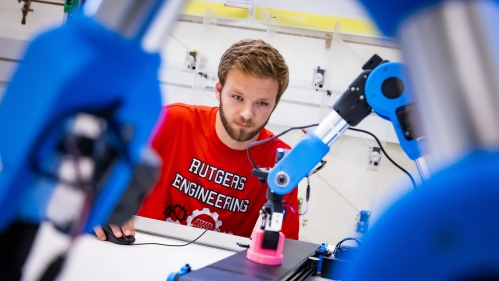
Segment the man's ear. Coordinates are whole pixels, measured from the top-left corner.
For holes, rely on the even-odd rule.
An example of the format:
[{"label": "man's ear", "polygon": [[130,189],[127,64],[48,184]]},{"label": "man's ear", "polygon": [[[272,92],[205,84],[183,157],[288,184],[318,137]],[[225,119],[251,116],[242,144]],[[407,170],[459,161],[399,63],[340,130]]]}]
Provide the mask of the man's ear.
[{"label": "man's ear", "polygon": [[218,80],[215,86],[215,91],[217,100],[220,101],[220,97],[222,89],[222,84],[221,86],[220,80]]}]

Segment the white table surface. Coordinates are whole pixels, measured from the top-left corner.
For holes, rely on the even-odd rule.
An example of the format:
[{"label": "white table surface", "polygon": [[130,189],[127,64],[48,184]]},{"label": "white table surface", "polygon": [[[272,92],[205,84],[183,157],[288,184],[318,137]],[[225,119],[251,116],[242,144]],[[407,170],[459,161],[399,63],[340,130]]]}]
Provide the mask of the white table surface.
[{"label": "white table surface", "polygon": [[[194,244],[183,247],[168,247],[156,245],[139,245],[133,246],[121,245],[100,241],[94,235],[85,235],[77,239],[69,255],[63,270],[59,275],[58,280],[69,280],[73,281],[84,280],[116,280],[120,281],[135,280],[158,280],[165,281],[170,273],[177,272],[187,263],[195,270],[225,258],[234,254],[236,252]],[[29,256],[23,269],[23,280],[37,280],[50,261],[66,248],[69,241],[67,237],[59,233],[48,223],[43,223],[40,229]],[[186,242],[142,233],[136,233],[136,243],[153,242],[171,244],[182,244]]]},{"label": "white table surface", "polygon": [[[150,280],[165,281],[170,273],[177,272],[186,264],[190,264],[193,270],[201,268],[235,254],[235,251],[196,244],[191,244],[184,247],[170,247],[155,245],[119,245],[108,242],[100,241],[93,235],[84,235],[78,238],[70,252],[63,270],[59,275],[57,280],[69,280],[73,281],[86,280],[98,281],[103,280],[107,281]],[[66,236],[56,231],[50,223],[45,223],[41,226],[29,256],[23,269],[23,281],[38,280],[41,274],[52,260],[67,247],[69,240]],[[185,244],[185,241],[137,232],[135,236],[137,243],[146,243],[151,242],[167,244]],[[199,236],[199,229],[184,227],[184,239],[192,240]],[[169,229],[177,233],[179,226],[164,222],[163,228],[154,222],[153,227],[157,228],[160,233]],[[219,234],[212,232],[203,239],[228,240],[226,234]],[[307,280],[325,281],[329,280],[318,277],[311,277]],[[223,244],[224,240],[218,243]]]}]

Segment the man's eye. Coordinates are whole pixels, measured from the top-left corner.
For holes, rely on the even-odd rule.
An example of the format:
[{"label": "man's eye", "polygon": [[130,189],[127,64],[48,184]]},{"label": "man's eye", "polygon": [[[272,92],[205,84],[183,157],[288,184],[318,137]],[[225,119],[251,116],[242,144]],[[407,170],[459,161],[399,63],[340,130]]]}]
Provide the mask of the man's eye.
[{"label": "man's eye", "polygon": [[258,102],[259,105],[264,106],[268,106],[268,103],[266,102]]},{"label": "man's eye", "polygon": [[243,100],[242,99],[242,97],[240,96],[234,95],[233,98],[239,101]]}]

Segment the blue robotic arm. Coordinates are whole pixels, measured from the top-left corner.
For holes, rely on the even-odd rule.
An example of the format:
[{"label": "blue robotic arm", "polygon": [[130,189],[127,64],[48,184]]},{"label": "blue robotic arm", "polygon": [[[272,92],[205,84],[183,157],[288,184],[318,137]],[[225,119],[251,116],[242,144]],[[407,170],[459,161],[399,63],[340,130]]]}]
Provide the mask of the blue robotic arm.
[{"label": "blue robotic arm", "polygon": [[[117,0],[88,0],[83,7],[84,15],[78,15],[67,25],[45,33],[34,39],[29,46],[0,103],[0,226],[0,275],[8,272],[19,280],[20,270],[41,221],[51,219],[48,215],[54,200],[68,201],[53,212],[59,221],[52,220],[56,226],[74,237],[83,232],[92,233],[95,226],[107,223],[120,225],[134,215],[158,174],[159,160],[149,147],[148,140],[159,116],[162,104],[158,72],[161,61],[158,51],[184,0],[123,1]],[[57,191],[64,189],[66,193],[58,198]],[[68,194],[75,195],[76,200],[70,200]],[[79,204],[81,208],[67,209]]]},{"label": "blue robotic arm", "polygon": [[333,110],[319,125],[315,131],[308,132],[289,153],[272,168],[269,172],[267,180],[270,189],[277,194],[287,194],[317,165],[328,152],[331,145],[351,126],[356,126],[373,111],[382,118],[392,122],[401,146],[409,157],[414,160],[422,156],[418,147],[418,139],[408,121],[408,111],[412,98],[409,92],[410,87],[404,74],[402,64],[385,61],[375,54],[363,67],[363,71],[353,82],[333,106]]},{"label": "blue robotic arm", "polygon": [[[131,217],[138,208],[141,199],[154,181],[154,174],[159,161],[149,148],[148,140],[161,111],[161,93],[158,78],[158,71],[161,61],[157,52],[163,42],[164,33],[171,27],[177,11],[183,6],[183,0],[130,1],[125,4],[120,1],[87,1],[80,14],[69,24],[41,35],[30,44],[0,103],[0,158],[1,162],[0,181],[0,233],[18,219],[36,223],[45,218],[46,207],[40,198],[51,198],[50,188],[41,188],[49,191],[40,197],[40,186],[61,185],[61,169],[67,157],[91,159],[93,174],[87,179],[80,177],[64,181],[66,185],[90,185],[93,196],[90,214],[84,230],[93,233],[93,227],[107,221],[118,224]],[[118,201],[125,201],[135,207],[127,208],[117,208]],[[79,118],[83,115],[92,118]]]},{"label": "blue robotic arm", "polygon": [[[59,152],[57,147],[64,139],[64,129],[68,120],[83,112],[107,120],[106,137],[109,149],[115,150],[115,157],[112,161],[115,169],[107,175],[108,181],[96,195],[95,203],[86,228],[89,233],[95,225],[105,222],[117,203],[131,178],[134,167],[141,160],[141,154],[161,109],[161,98],[157,74],[160,63],[159,55],[144,52],[138,44],[130,44],[124,39],[109,31],[89,18],[82,17],[69,27],[64,27],[45,34],[37,38],[29,47],[7,90],[0,106],[0,130],[3,136],[0,142],[0,151],[4,168],[0,176],[0,205],[4,211],[0,214],[0,230],[4,229],[18,216],[26,216],[18,213],[23,200],[30,189],[34,189],[43,177],[39,168],[46,166],[48,161],[54,164],[49,170],[57,170]],[[65,52],[70,52],[78,55],[62,56]]]},{"label": "blue robotic arm", "polygon": [[278,150],[276,156],[276,165],[270,169],[255,168],[252,172],[259,180],[268,184],[267,197],[267,202],[261,211],[263,224],[260,229],[255,229],[252,236],[253,240],[247,255],[248,259],[258,262],[269,264],[282,261],[282,233],[280,233],[285,211],[282,205],[283,195],[292,191],[304,177],[306,177],[328,152],[331,145],[351,126],[356,126],[374,110],[379,116],[392,122],[403,149],[412,159],[420,158],[420,154],[416,137],[408,121],[408,106],[412,101],[408,93],[409,88],[403,77],[401,64],[384,61],[375,54],[363,67],[363,71],[350,85],[333,107],[333,111],[319,124],[315,131],[310,131],[289,151]]}]

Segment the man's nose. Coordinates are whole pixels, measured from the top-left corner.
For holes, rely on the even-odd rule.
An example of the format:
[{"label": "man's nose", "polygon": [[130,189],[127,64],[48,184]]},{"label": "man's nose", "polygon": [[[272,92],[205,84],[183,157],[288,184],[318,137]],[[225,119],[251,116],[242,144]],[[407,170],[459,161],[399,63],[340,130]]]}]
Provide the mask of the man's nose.
[{"label": "man's nose", "polygon": [[245,121],[250,120],[254,117],[253,109],[251,104],[247,105],[245,105],[245,107],[240,111],[240,115]]}]

